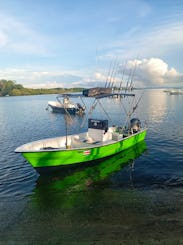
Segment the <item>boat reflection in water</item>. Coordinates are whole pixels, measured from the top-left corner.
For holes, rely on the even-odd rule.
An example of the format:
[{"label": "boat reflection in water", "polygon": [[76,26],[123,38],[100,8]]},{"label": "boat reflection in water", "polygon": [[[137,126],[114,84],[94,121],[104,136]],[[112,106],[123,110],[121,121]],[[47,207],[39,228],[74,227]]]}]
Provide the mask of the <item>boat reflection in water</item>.
[{"label": "boat reflection in water", "polygon": [[34,191],[44,195],[44,189],[47,196],[49,192],[52,192],[58,190],[62,192],[66,192],[79,191],[85,190],[90,186],[94,185],[94,184],[104,180],[115,172],[120,171],[122,167],[132,163],[134,164],[134,160],[137,158],[147,149],[145,141],[143,141],[130,148],[104,160],[97,161],[95,164],[79,167],[75,169],[68,168],[66,169],[61,169],[61,171],[53,174],[47,175],[40,175],[37,182],[37,189]]}]

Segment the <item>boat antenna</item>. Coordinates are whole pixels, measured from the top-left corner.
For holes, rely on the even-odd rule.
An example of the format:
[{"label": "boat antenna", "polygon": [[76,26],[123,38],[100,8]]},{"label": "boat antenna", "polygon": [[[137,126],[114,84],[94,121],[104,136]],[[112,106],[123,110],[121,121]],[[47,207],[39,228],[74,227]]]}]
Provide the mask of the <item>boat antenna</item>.
[{"label": "boat antenna", "polygon": [[66,141],[65,146],[66,144],[66,149],[68,149],[68,122],[70,119],[73,123],[73,120],[64,103],[63,102],[63,107],[65,111],[65,122],[66,136]]},{"label": "boat antenna", "polygon": [[[67,119],[65,116],[65,124],[66,137],[66,141],[65,144],[67,150],[68,148],[68,126]],[[68,115],[64,115],[66,116]],[[67,109],[66,108],[66,110],[67,110]]]}]

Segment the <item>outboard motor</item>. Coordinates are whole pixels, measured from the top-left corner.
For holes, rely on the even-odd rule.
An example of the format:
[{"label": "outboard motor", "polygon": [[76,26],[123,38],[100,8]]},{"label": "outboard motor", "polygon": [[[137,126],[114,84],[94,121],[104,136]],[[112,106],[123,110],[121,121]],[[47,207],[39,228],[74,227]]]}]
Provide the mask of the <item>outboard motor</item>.
[{"label": "outboard motor", "polygon": [[141,124],[140,120],[138,118],[134,118],[130,120],[130,129],[131,133],[136,133],[140,130]]},{"label": "outboard motor", "polygon": [[80,104],[81,103],[76,103],[77,107],[79,113],[83,113],[85,111],[85,107]]},{"label": "outboard motor", "polygon": [[83,108],[80,103],[77,103],[78,110],[79,109],[83,109]]}]

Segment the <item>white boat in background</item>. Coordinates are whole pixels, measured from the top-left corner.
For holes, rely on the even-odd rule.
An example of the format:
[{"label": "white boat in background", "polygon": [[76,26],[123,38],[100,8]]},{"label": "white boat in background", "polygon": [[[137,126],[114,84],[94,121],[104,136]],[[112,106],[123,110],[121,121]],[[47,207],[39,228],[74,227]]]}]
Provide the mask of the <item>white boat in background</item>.
[{"label": "white boat in background", "polygon": [[170,95],[181,95],[182,94],[183,96],[183,89],[171,89],[163,91],[167,93]]},{"label": "white boat in background", "polygon": [[[51,108],[53,112],[65,113],[74,114],[83,114],[85,110],[85,106],[83,106],[79,103],[75,103],[71,101],[67,95],[59,95],[56,97],[57,101],[48,101],[48,105],[47,110],[49,107]],[[62,101],[59,99],[63,98],[63,100]]]},{"label": "white boat in background", "polygon": [[183,90],[181,89],[176,89],[172,90],[168,93],[171,95],[176,95],[183,94]]}]

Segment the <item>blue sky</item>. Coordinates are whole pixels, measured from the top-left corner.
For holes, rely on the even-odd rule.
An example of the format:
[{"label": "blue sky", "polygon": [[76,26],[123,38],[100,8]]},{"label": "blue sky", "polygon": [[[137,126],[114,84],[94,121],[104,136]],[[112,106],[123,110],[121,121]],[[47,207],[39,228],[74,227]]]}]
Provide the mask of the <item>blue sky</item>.
[{"label": "blue sky", "polygon": [[129,75],[131,70],[135,68],[134,82],[135,86],[170,86],[183,86],[183,80],[183,1],[181,0],[151,0],[147,1],[135,0],[123,1],[125,0],[78,0],[74,1],[68,0],[31,0],[0,0],[0,79],[11,79],[28,87],[89,87],[104,84],[111,64],[114,64],[116,59],[119,66],[119,71],[124,71],[126,80]]}]

